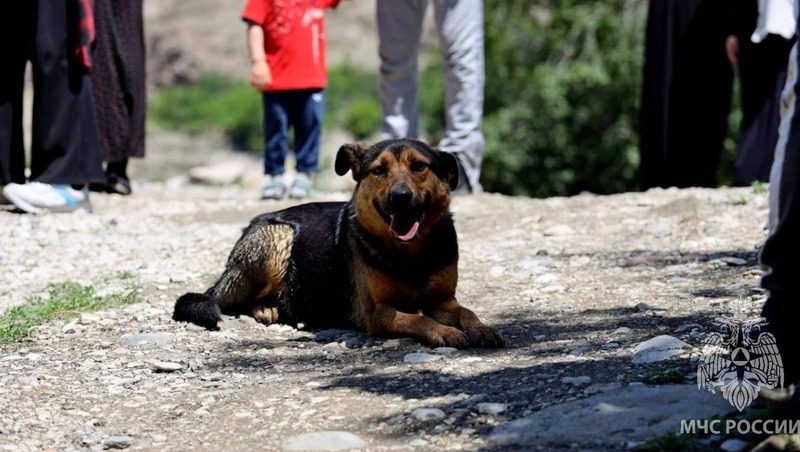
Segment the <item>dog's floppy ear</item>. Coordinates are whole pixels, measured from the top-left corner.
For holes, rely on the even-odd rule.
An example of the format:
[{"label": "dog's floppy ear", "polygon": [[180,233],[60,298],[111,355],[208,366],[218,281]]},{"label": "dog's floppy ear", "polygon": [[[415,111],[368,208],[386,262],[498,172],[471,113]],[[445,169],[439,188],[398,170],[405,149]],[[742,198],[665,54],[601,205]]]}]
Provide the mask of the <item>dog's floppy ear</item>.
[{"label": "dog's floppy ear", "polygon": [[451,190],[455,190],[458,185],[459,179],[459,163],[456,156],[452,153],[438,150],[435,150],[437,163],[441,169],[442,173],[441,175],[442,179],[448,183]]},{"label": "dog's floppy ear", "polygon": [[362,177],[360,169],[364,157],[369,149],[369,145],[362,143],[349,143],[341,146],[337,153],[335,161],[335,172],[341,176],[346,174],[350,170],[353,172],[353,178],[358,182]]}]

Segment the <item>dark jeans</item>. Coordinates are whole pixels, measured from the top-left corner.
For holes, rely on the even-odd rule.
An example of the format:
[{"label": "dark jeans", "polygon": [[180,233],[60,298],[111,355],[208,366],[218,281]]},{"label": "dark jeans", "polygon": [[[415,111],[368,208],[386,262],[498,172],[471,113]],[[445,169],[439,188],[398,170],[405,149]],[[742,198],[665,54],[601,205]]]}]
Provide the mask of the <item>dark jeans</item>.
[{"label": "dark jeans", "polygon": [[0,71],[0,185],[25,182],[25,169],[22,120],[22,103],[26,61],[31,61],[34,89],[33,116],[31,150],[31,180],[45,183],[64,184],[80,184],[104,180],[95,113],[91,95],[92,87],[87,71],[76,60],[74,53],[78,23],[76,2],[60,0],[25,0],[0,3],[0,46],[3,56],[3,65]]},{"label": "dark jeans", "polygon": [[294,130],[294,148],[296,163],[296,172],[318,172],[321,133],[323,124],[324,107],[324,97],[322,88],[310,90],[295,90],[263,93],[265,149],[265,174],[272,175],[279,175],[285,173],[285,161],[289,148],[289,127]]}]

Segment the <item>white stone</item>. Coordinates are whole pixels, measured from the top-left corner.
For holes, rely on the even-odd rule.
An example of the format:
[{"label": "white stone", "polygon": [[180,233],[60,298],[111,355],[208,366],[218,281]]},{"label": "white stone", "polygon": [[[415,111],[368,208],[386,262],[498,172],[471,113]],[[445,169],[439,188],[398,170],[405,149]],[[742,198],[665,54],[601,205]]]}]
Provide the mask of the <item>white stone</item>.
[{"label": "white stone", "polygon": [[442,419],[446,417],[445,413],[441,409],[435,408],[419,408],[414,410],[411,414],[413,418],[419,421],[424,422],[435,420]]},{"label": "white stone", "polygon": [[634,353],[631,361],[635,364],[658,362],[670,359],[683,354],[684,350],[691,346],[677,338],[667,335],[660,335],[639,344],[634,348]]},{"label": "white stone", "polygon": [[341,451],[366,448],[369,445],[363,439],[352,433],[344,431],[321,431],[319,432],[311,432],[293,436],[284,440],[281,445],[281,449],[285,451]]},{"label": "white stone", "polygon": [[485,402],[477,404],[477,408],[479,413],[493,415],[498,414],[503,412],[507,410],[507,405],[500,403],[496,403]]},{"label": "white stone", "polygon": [[442,359],[445,357],[441,355],[435,355],[427,353],[409,353],[404,356],[403,362],[409,364],[417,364],[430,362]]}]

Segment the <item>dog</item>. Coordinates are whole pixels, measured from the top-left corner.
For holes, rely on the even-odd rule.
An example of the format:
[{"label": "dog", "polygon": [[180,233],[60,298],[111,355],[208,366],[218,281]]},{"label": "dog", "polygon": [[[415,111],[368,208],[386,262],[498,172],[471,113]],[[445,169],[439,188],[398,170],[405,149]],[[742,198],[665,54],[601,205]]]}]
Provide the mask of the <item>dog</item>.
[{"label": "dog", "polygon": [[335,172],[343,177],[349,170],[357,184],[350,201],[309,203],[254,217],[230,253],[223,275],[204,293],[186,293],[176,301],[173,319],[216,330],[222,315],[250,315],[263,324],[281,323],[308,328],[347,328],[365,331],[370,335],[388,337],[411,336],[432,346],[471,347],[503,347],[504,341],[500,334],[480,321],[472,311],[461,306],[456,299],[458,249],[456,232],[449,208],[452,191],[458,183],[458,164],[454,155],[432,148],[417,139],[384,140],[371,146],[361,143],[342,145],[335,158]]}]

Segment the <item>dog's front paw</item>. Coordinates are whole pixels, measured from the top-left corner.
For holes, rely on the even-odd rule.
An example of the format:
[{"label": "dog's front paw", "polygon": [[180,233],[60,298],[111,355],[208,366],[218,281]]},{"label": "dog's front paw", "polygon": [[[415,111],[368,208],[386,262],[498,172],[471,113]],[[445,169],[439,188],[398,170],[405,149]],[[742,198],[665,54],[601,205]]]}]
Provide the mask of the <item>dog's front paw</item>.
[{"label": "dog's front paw", "polygon": [[464,329],[471,345],[476,347],[493,348],[501,348],[505,346],[505,342],[501,335],[497,331],[492,328],[482,324],[474,325]]},{"label": "dog's front paw", "polygon": [[470,344],[470,340],[465,333],[455,328],[447,326],[441,326],[431,333],[428,338],[430,344],[435,347],[452,347],[461,349],[468,348]]}]

